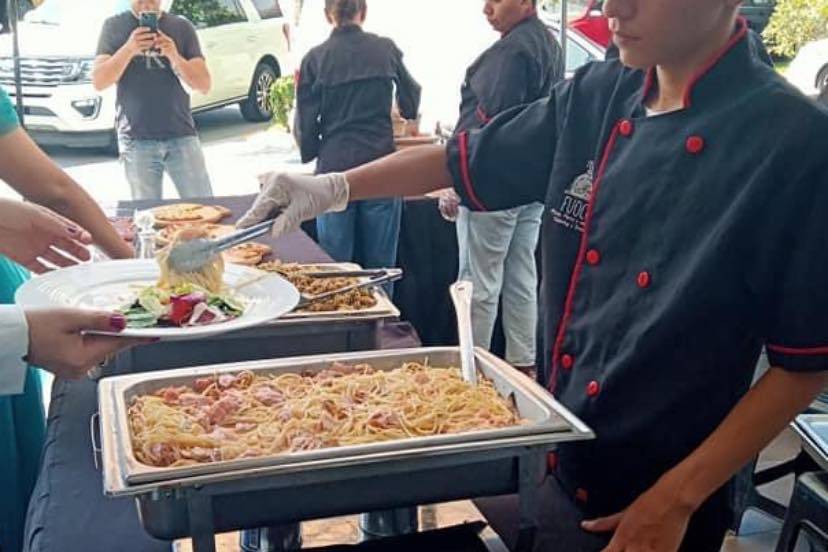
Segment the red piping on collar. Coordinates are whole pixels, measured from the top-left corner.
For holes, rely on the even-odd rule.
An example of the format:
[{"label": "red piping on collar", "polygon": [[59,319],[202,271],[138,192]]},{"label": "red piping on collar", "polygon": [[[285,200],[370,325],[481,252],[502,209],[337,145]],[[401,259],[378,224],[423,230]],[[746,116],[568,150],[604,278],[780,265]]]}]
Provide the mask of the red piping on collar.
[{"label": "red piping on collar", "polygon": [[768,344],[767,349],[772,352],[797,356],[815,356],[828,355],[828,347],[798,348],[794,348],[772,345]]},{"label": "red piping on collar", "polygon": [[[711,58],[702,68],[693,75],[684,93],[683,100],[684,109],[690,107],[692,93],[694,88],[702,78],[706,74],[747,34],[748,28],[746,20],[742,17],[737,18],[737,30],[725,46],[715,54]],[[644,103],[648,100],[654,86],[656,79],[656,69],[652,67],[647,70],[644,84],[642,89],[641,102]]]},{"label": "red piping on collar", "polygon": [[691,98],[693,90],[697,83],[738,43],[747,35],[748,29],[747,21],[742,17],[737,18],[737,30],[724,47],[713,56],[691,79],[684,93],[683,103],[685,109],[691,107]]},{"label": "red piping on collar", "polygon": [[646,74],[644,85],[641,98],[641,104],[645,103],[648,99],[653,88],[655,81],[656,71],[654,67],[651,67]]},{"label": "red piping on collar", "polygon": [[474,188],[470,174],[468,154],[468,132],[463,132],[458,136],[460,155],[460,166],[464,189],[472,205],[479,211],[488,211],[476,194]]},{"label": "red piping on collar", "polygon": [[580,243],[578,255],[572,272],[562,315],[552,353],[552,369],[549,382],[550,392],[554,393],[557,385],[557,375],[561,352],[574,306],[574,299],[583,268],[587,250],[589,245],[589,235],[594,211],[596,206],[598,194],[610,156],[616,144],[619,134],[620,123],[616,123],[605,146],[599,168],[594,182],[584,223],[584,228]]},{"label": "red piping on collar", "polygon": [[479,104],[476,110],[476,114],[481,123],[485,125],[488,124],[491,119],[483,108],[481,104]]}]

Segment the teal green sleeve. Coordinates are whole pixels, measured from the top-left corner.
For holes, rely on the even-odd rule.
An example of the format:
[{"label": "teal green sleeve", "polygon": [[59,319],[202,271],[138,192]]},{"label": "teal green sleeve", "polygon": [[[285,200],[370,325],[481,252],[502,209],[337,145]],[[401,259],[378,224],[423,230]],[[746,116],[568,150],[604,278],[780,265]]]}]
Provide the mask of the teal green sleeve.
[{"label": "teal green sleeve", "polygon": [[6,91],[0,88],[0,137],[18,128],[19,122],[15,108],[11,100]]}]

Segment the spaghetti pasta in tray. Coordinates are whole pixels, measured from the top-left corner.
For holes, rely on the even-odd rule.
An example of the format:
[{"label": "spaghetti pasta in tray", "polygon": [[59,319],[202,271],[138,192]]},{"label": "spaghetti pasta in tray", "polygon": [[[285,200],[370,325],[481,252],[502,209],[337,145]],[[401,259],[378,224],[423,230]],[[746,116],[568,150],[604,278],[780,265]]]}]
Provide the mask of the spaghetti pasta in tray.
[{"label": "spaghetti pasta in tray", "polygon": [[128,407],[127,419],[134,455],[139,462],[153,467],[176,467],[339,447],[518,426],[524,423],[513,403],[501,396],[489,380],[482,378],[477,386],[464,382],[457,368],[438,368],[411,361],[389,371],[376,370],[369,364],[348,364],[336,362],[316,373],[258,374],[248,371],[196,379],[190,386],[167,386],[153,393],[133,397]]}]

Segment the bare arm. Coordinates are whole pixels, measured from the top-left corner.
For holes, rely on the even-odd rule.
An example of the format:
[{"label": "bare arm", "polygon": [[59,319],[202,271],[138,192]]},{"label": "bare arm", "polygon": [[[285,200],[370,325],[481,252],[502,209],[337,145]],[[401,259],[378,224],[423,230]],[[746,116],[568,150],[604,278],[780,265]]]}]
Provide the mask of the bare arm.
[{"label": "bare arm", "polygon": [[174,70],[190,88],[202,94],[207,94],[210,90],[212,84],[210,74],[204,58],[195,58],[190,60],[186,60],[179,55],[176,59],[171,60]]},{"label": "bare arm", "polygon": [[0,138],[0,179],[4,180],[28,200],[48,208],[75,222],[88,231],[97,245],[108,255],[113,258],[128,258],[134,255],[130,246],[122,240],[93,199],[67,174],[51,161],[34,143],[24,131],[18,129]]},{"label": "bare arm", "polygon": [[159,31],[156,45],[160,50],[162,55],[169,59],[173,69],[190,88],[202,94],[207,94],[211,87],[211,77],[206,63],[204,58],[200,56],[193,57],[192,59],[187,59],[180,53],[177,45],[170,37]]},{"label": "bare arm", "polygon": [[400,197],[421,195],[441,189],[452,187],[453,181],[447,166],[446,146],[434,145],[405,149],[381,159],[348,171],[346,177],[350,186],[350,200],[392,197]]},{"label": "bare arm", "polygon": [[97,91],[102,91],[118,82],[134,57],[140,53],[152,47],[155,39],[152,33],[146,27],[139,27],[132,34],[127,42],[112,55],[100,55],[96,57],[95,64],[92,75],[93,85]]},{"label": "bare arm", "polygon": [[681,481],[679,495],[686,503],[697,507],[770,443],[787,425],[793,418],[805,410],[828,383],[828,373],[804,373],[790,372],[773,367],[738,404],[714,433],[693,453],[666,476]]}]

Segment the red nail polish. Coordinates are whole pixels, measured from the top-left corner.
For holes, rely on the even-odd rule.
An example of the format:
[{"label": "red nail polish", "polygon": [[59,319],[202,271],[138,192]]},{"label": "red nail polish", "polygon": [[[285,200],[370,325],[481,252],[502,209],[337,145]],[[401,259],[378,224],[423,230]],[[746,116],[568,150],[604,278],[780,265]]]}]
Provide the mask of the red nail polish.
[{"label": "red nail polish", "polygon": [[120,332],[126,329],[127,323],[126,318],[122,315],[116,314],[111,316],[110,321],[110,327],[114,330]]},{"label": "red nail polish", "polygon": [[78,235],[80,232],[80,231],[77,227],[71,226],[70,225],[67,229],[70,234],[74,235]]}]

